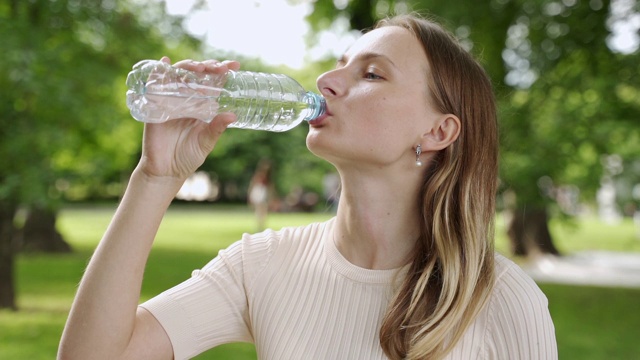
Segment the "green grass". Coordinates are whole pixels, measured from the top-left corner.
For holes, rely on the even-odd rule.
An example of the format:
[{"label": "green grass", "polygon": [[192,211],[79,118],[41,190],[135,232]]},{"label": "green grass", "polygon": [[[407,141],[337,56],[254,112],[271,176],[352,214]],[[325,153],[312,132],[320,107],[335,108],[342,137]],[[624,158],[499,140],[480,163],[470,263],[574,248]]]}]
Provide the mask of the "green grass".
[{"label": "green grass", "polygon": [[[590,250],[602,250],[620,252],[640,252],[640,239],[639,234],[633,223],[632,219],[626,218],[622,222],[615,224],[607,224],[593,217],[586,217],[580,220],[562,222],[558,220],[550,220],[550,231],[554,239],[554,243],[560,252],[564,254],[574,252]],[[507,220],[504,216],[498,215],[496,222],[496,250],[504,254],[509,254],[509,248],[508,239],[506,235]]]},{"label": "green grass", "polygon": [[[27,254],[19,256],[17,263],[18,312],[0,311],[0,359],[34,360],[55,358],[59,339],[78,283],[88,259],[109,222],[115,206],[73,206],[61,212],[58,227],[74,248],[74,253],[59,255]],[[561,359],[640,359],[640,348],[636,340],[640,323],[640,312],[638,308],[640,289],[622,289],[540,284],[550,301],[550,308],[555,324]],[[193,269],[200,267],[216,255],[219,249],[240,238],[242,233],[256,230],[253,215],[245,207],[197,206],[173,206],[168,212],[149,260],[142,296],[146,299],[187,278]],[[596,221],[583,221],[574,229],[554,223],[552,228],[558,247],[564,251],[598,249],[640,252],[640,241],[635,238],[635,231],[630,221],[614,226],[605,225]],[[198,359],[256,359],[254,347],[248,344],[234,344],[220,347],[202,354]],[[272,228],[326,220],[329,214],[270,214],[268,224]],[[497,249],[503,253],[508,249],[502,226],[498,220]]]},{"label": "green grass", "polygon": [[609,288],[591,287],[577,287],[549,284],[539,284],[549,300],[549,307],[556,329],[556,335],[559,347],[559,359],[618,359],[623,360],[640,359],[640,349],[638,337],[640,326],[640,289]]}]

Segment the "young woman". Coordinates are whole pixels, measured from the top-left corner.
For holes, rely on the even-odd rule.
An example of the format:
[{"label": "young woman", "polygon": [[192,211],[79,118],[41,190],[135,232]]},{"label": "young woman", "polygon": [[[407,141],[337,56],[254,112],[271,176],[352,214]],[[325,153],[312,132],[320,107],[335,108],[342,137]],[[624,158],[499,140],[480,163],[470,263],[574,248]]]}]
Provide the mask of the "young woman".
[{"label": "young woman", "polygon": [[[494,252],[492,244],[495,195],[497,184],[497,124],[491,85],[481,66],[446,32],[436,24],[414,16],[399,16],[381,22],[376,28],[362,36],[339,60],[335,69],[318,77],[317,86],[327,102],[328,113],[310,124],[307,140],[309,150],[333,164],[341,176],[341,197],[336,217],[326,222],[244,236],[183,283],[138,306],[145,263],[162,216],[184,180],[200,166],[234,116],[221,114],[210,125],[190,119],[145,125],[142,159],[132,176],[125,195],[81,282],[61,343],[59,357],[66,359],[184,359],[227,342],[253,342],[261,359],[556,359],[557,355],[553,324],[547,308],[547,300],[535,284],[512,262]],[[190,70],[220,72],[238,68],[238,62],[186,61],[175,64]]]},{"label": "young woman", "polygon": [[272,167],[271,161],[265,158],[266,159],[261,159],[250,181],[248,189],[248,203],[253,208],[256,218],[258,231],[263,231],[266,227],[266,220],[268,215],[270,203],[272,199],[271,192],[272,194],[273,186],[271,177]]}]

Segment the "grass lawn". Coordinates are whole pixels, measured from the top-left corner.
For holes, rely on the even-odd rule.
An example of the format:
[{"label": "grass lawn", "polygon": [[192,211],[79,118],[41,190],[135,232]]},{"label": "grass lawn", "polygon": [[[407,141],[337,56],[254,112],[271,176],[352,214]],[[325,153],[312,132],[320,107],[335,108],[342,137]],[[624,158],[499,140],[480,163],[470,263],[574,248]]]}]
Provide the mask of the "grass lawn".
[{"label": "grass lawn", "polygon": [[[18,257],[17,268],[18,312],[0,311],[0,359],[34,360],[55,358],[59,339],[79,280],[88,259],[105,229],[114,211],[115,206],[72,206],[61,212],[58,227],[75,250],[72,254],[57,255],[25,254]],[[550,301],[550,308],[555,324],[561,359],[640,359],[640,349],[637,338],[640,327],[640,289],[623,289],[540,284]],[[219,249],[240,238],[241,233],[255,231],[255,220],[245,207],[197,206],[174,205],[168,212],[149,260],[142,295],[144,300],[187,278],[193,269],[201,266],[215,256]],[[635,239],[635,231],[630,221],[614,226],[605,225],[596,221],[582,221],[578,227],[572,228],[553,223],[552,228],[558,247],[564,252],[593,249],[640,252],[640,240]],[[196,359],[256,359],[252,344],[234,344],[220,347],[201,355]],[[329,214],[270,214],[268,225],[273,228],[329,219]],[[497,250],[506,253],[507,245],[498,220]]]}]

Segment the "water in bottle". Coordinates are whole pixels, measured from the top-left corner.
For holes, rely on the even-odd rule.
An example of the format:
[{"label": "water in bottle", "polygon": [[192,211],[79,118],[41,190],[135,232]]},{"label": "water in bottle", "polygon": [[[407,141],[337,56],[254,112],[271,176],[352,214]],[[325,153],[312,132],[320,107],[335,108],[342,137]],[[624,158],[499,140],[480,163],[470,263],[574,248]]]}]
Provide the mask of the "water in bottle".
[{"label": "water in bottle", "polygon": [[260,73],[245,71],[229,71],[223,75],[197,73],[174,67],[164,62],[153,60],[145,60],[135,64],[127,79],[127,105],[135,119],[142,122],[158,123],[181,118],[194,118],[209,123],[217,113],[232,112],[237,115],[237,120],[228,127],[274,131],[279,132],[289,130],[303,121],[310,121],[319,117],[325,112],[325,100],[320,95],[307,91],[293,79],[285,75]]}]

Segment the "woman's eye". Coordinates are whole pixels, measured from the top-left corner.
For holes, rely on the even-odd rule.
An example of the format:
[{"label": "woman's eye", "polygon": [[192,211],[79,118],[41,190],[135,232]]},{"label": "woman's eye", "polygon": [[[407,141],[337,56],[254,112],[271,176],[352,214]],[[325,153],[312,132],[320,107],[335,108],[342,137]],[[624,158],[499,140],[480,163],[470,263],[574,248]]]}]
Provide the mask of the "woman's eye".
[{"label": "woman's eye", "polygon": [[366,78],[364,79],[373,80],[377,80],[382,79],[382,77],[374,73],[369,71],[370,72],[366,72],[364,76]]}]

